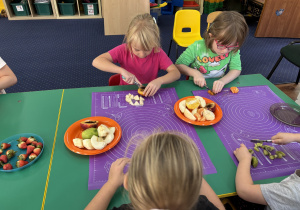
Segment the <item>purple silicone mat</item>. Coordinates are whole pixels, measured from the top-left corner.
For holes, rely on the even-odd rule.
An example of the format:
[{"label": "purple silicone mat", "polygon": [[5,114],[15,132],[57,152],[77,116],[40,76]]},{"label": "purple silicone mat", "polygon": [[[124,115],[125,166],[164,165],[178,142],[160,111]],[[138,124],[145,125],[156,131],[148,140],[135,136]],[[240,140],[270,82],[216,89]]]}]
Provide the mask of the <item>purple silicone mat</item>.
[{"label": "purple silicone mat", "polygon": [[[152,97],[145,98],[144,106],[130,106],[125,100],[125,96],[129,93],[137,95],[136,91],[101,92],[94,92],[92,95],[92,116],[101,116],[108,117],[116,121],[121,126],[122,132],[122,136],[120,142],[112,149],[104,153],[89,157],[89,177],[88,188],[89,190],[100,189],[107,180],[110,167],[111,164],[117,159],[125,156],[125,152],[130,139],[137,134],[150,134],[154,131],[166,131],[164,130],[178,131],[189,135],[195,142],[199,149],[203,164],[204,173],[209,174],[216,173],[216,170],[202,144],[193,126],[182,121],[176,116],[173,109],[174,105],[178,99],[175,88],[168,88],[164,89],[161,89]],[[127,152],[127,157],[130,157],[135,149],[130,146]]]},{"label": "purple silicone mat", "polygon": [[[300,128],[288,125],[281,122],[271,115],[269,110],[271,105],[280,102],[284,102],[267,86],[253,86],[251,87],[239,87],[240,91],[236,94],[233,94],[227,87],[219,94],[212,96],[208,94],[206,90],[193,91],[194,96],[201,96],[215,101],[221,108],[223,112],[223,117],[220,122],[214,125],[213,126],[216,132],[236,165],[239,163],[232,152],[243,143],[249,148],[253,148],[255,144],[249,141],[252,139],[269,139],[279,132],[300,133]],[[286,158],[271,160],[263,154],[262,150],[259,152],[254,151],[259,163],[256,169],[251,167],[251,173],[253,180],[259,180],[289,175],[299,168],[300,164],[300,144],[296,143],[292,143],[287,145],[279,145],[267,143],[263,143],[266,145],[271,145],[275,147],[275,150],[279,150],[286,153]]]}]

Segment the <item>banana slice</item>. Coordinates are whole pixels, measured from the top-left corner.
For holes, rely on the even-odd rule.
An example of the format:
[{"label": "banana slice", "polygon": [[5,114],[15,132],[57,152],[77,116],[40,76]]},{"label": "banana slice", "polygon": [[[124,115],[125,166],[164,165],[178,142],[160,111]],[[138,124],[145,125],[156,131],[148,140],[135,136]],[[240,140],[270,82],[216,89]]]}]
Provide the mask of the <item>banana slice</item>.
[{"label": "banana slice", "polygon": [[74,139],[73,140],[74,147],[75,146],[79,148],[84,148],[83,144],[83,140],[79,138],[76,138]]},{"label": "banana slice", "polygon": [[114,138],[114,134],[110,133],[109,133],[104,140],[107,144],[111,143],[111,142]]},{"label": "banana slice", "polygon": [[179,103],[179,108],[182,113],[184,113],[184,112],[186,108],[186,100],[184,100]]},{"label": "banana slice", "polygon": [[185,109],[184,114],[184,116],[191,120],[196,121],[196,117],[187,109]]},{"label": "banana slice", "polygon": [[206,105],[206,102],[203,98],[199,96],[195,96],[195,98],[199,100],[200,104],[200,105],[203,109]]},{"label": "banana slice", "polygon": [[205,119],[210,121],[215,119],[215,114],[212,112],[208,110],[204,109],[203,114],[203,115],[205,118]]},{"label": "banana slice", "polygon": [[91,142],[92,146],[96,149],[102,149],[108,144],[100,137],[96,137],[98,136],[93,135],[91,139]]},{"label": "banana slice", "polygon": [[91,139],[84,139],[83,141],[83,145],[85,148],[90,150],[94,149],[94,148],[91,143]]}]

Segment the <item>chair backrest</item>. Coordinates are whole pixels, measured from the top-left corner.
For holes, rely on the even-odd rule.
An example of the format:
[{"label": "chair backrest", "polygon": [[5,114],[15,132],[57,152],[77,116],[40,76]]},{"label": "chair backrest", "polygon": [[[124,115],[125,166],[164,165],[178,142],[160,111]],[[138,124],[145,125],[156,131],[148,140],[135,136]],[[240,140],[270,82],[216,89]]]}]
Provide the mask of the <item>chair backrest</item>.
[{"label": "chair backrest", "polygon": [[217,11],[210,13],[207,17],[207,21],[208,25],[207,26],[207,31],[209,29],[210,25],[215,19],[218,15],[222,13],[222,11]]},{"label": "chair backrest", "polygon": [[[173,34],[173,38],[176,39],[176,37],[180,37],[183,38],[183,37],[200,36],[201,38],[200,31],[201,15],[200,12],[197,10],[180,10],[176,12],[174,21]],[[188,31],[187,32],[183,32],[183,30],[184,28],[184,31]]]},{"label": "chair backrest", "polygon": [[120,83],[120,74],[114,74],[116,75],[112,75],[109,79],[109,86],[118,86]]}]

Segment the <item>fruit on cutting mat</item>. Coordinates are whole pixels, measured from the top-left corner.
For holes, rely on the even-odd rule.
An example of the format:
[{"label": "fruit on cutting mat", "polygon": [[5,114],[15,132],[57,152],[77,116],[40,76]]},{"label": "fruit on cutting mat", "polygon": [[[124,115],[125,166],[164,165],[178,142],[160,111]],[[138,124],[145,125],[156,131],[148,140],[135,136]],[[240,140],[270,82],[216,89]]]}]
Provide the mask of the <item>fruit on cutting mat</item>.
[{"label": "fruit on cutting mat", "polygon": [[91,143],[94,148],[97,149],[103,149],[107,144],[102,138],[94,135],[91,139]]},{"label": "fruit on cutting mat", "polygon": [[238,93],[239,91],[240,90],[236,87],[231,87],[230,89],[232,93]]},{"label": "fruit on cutting mat", "polygon": [[82,138],[85,139],[89,139],[94,135],[98,136],[98,133],[97,128],[89,128],[85,130],[82,132]]},{"label": "fruit on cutting mat", "polygon": [[214,93],[210,90],[206,91],[209,93],[207,94],[214,95],[216,94]]},{"label": "fruit on cutting mat", "polygon": [[94,149],[94,148],[91,143],[91,139],[84,139],[83,141],[83,145],[85,148],[90,150]]},{"label": "fruit on cutting mat", "polygon": [[98,124],[98,121],[86,120],[81,122],[80,121],[80,125],[83,130],[85,130],[89,128],[97,128]]},{"label": "fruit on cutting mat", "polygon": [[195,121],[196,119],[196,117],[187,109],[185,109],[184,114],[184,116],[191,120]]},{"label": "fruit on cutting mat", "polygon": [[139,86],[138,93],[139,94],[143,96],[145,96],[144,93],[145,87],[144,86],[141,86],[140,88]]},{"label": "fruit on cutting mat", "polygon": [[256,157],[254,156],[252,156],[251,164],[255,169],[257,167],[258,163],[258,161]]},{"label": "fruit on cutting mat", "polygon": [[216,104],[214,103],[207,103],[206,106],[207,109],[213,112],[215,112],[216,106]]},{"label": "fruit on cutting mat", "polygon": [[75,146],[79,148],[84,148],[83,144],[83,140],[79,138],[76,138],[74,139],[73,140],[74,147]]}]

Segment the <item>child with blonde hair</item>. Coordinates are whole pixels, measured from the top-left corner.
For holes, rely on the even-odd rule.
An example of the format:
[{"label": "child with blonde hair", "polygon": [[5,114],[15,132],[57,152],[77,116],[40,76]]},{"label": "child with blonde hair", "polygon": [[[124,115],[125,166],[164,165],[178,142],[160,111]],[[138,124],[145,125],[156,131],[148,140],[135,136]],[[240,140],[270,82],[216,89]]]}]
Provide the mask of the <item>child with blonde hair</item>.
[{"label": "child with blonde hair", "polygon": [[[238,196],[247,201],[259,204],[266,205],[266,210],[275,209],[281,209],[290,210],[299,209],[300,203],[300,168],[291,175],[279,183],[261,184],[254,184],[250,172],[251,162],[252,156],[245,145],[241,143],[241,146],[234,151],[235,156],[239,162],[237,169],[236,176],[236,189]],[[300,143],[300,134],[294,133],[278,133],[271,138],[272,142],[280,145],[284,145],[292,142],[296,142]]]},{"label": "child with blonde hair", "polygon": [[[181,73],[189,76],[191,80],[193,80],[195,84],[201,87],[206,86],[206,78],[215,78],[222,77],[213,83],[212,91],[215,93],[219,93],[223,89],[224,85],[230,82],[239,76],[241,72],[240,48],[243,44],[248,33],[248,26],[243,16],[237,12],[233,11],[224,11],[218,15],[210,25],[209,29],[205,32],[203,37],[204,39],[196,41],[185,50],[177,60],[175,64]],[[223,77],[228,66],[230,71]]]},{"label": "child with blonde hair", "polygon": [[[161,85],[170,83],[180,78],[180,73],[167,55],[160,47],[160,36],[159,29],[150,14],[142,14],[136,16],[131,22],[124,39],[125,43],[116,47],[113,49],[95,58],[92,65],[97,68],[103,71],[120,74],[120,85],[125,85],[137,83],[140,85],[142,84],[149,83],[146,87],[144,91],[145,96],[153,96],[161,86]],[[157,78],[158,72],[160,70],[166,70],[168,73],[163,76]],[[120,66],[113,64],[118,62]]]},{"label": "child with blonde hair", "polygon": [[[158,209],[180,210],[199,209],[225,209],[218,197],[202,176],[202,163],[198,149],[194,142],[188,137],[184,135],[166,132],[149,135],[135,150],[131,159],[123,158],[116,160],[111,167],[108,180],[85,209],[106,209],[112,197],[118,188],[123,182],[124,188],[128,191],[131,204],[123,204],[121,207],[113,209],[129,209],[133,210]],[[126,163],[129,163],[129,168],[126,174],[122,173]]]},{"label": "child with blonde hair", "polygon": [[12,86],[17,83],[17,78],[13,72],[10,68],[0,56],[0,94],[4,94],[6,93],[4,89],[9,87]]}]

